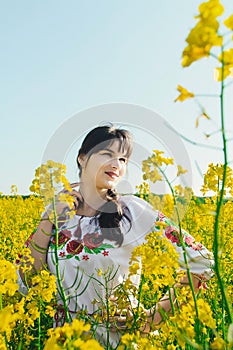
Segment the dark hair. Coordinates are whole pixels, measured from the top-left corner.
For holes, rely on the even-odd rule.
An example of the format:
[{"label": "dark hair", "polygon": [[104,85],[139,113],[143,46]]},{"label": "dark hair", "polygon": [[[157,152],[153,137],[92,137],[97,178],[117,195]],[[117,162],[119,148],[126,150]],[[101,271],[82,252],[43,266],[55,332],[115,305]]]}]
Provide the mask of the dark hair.
[{"label": "dark hair", "polygon": [[[96,153],[101,150],[106,148],[107,146],[111,146],[115,140],[119,140],[119,151],[123,152],[126,157],[130,157],[132,150],[133,143],[131,134],[126,130],[117,128],[113,126],[100,126],[95,128],[88,133],[84,139],[78,154],[77,158],[77,162],[81,176],[82,169],[78,159],[80,155],[87,155],[88,159],[90,158],[92,154]],[[126,210],[124,211],[119,201],[119,197],[114,189],[108,189],[107,191],[106,198],[107,202],[103,206],[98,209],[99,214],[99,223],[101,230],[103,239],[105,238],[116,242],[120,246],[122,245],[124,238],[120,227],[120,223],[123,218],[127,219],[131,225],[130,219],[126,214]]]}]

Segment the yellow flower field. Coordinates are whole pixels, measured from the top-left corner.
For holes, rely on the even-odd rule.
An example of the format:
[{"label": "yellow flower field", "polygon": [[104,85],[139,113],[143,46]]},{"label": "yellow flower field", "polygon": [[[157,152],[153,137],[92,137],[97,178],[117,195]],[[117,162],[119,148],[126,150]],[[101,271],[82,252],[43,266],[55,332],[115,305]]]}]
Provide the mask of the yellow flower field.
[{"label": "yellow flower field", "polygon": [[[92,336],[93,321],[81,312],[73,323],[53,329],[53,317],[56,311],[56,288],[55,277],[45,270],[30,276],[30,265],[25,259],[27,252],[24,243],[33,231],[37,225],[44,207],[41,197],[34,195],[24,198],[15,194],[0,197],[0,215],[1,219],[0,230],[1,247],[0,254],[1,280],[0,289],[1,300],[0,309],[0,349],[95,349],[102,348]],[[164,316],[164,320],[159,329],[159,335],[153,332],[158,327],[152,327],[151,332],[147,337],[141,337],[140,333],[145,317],[143,306],[148,307],[155,305],[158,301],[180,278],[176,272],[178,267],[176,263],[177,257],[172,245],[165,241],[161,240],[159,232],[152,232],[148,236],[147,243],[135,249],[131,261],[130,275],[134,275],[138,269],[137,262],[137,256],[142,258],[142,273],[141,293],[139,298],[137,290],[132,290],[132,286],[129,278],[118,292],[122,296],[117,307],[123,310],[127,308],[128,302],[127,294],[121,291],[129,290],[138,297],[143,308],[139,308],[133,329],[126,326],[119,349],[148,349],[231,349],[232,343],[232,325],[230,317],[224,309],[222,296],[218,281],[215,275],[207,284],[202,285],[195,301],[192,296],[191,289],[185,286],[177,289],[177,298],[180,307],[174,309],[170,316]],[[137,195],[147,200],[163,213],[177,221],[177,217],[174,204],[177,200],[178,212],[183,216],[182,227],[188,231],[211,251],[213,251],[215,214],[219,188],[213,188],[217,176],[221,178],[223,170],[220,166],[213,173],[213,164],[209,168],[202,191],[215,190],[216,196],[198,198],[192,195],[191,189],[179,189],[174,198],[172,195],[156,196],[150,192],[148,183],[144,182],[139,186]],[[228,197],[222,206],[219,224],[219,233],[220,241],[219,258],[221,277],[231,306],[233,298],[233,279],[232,275],[233,247],[233,237],[231,233],[233,213],[233,204],[232,197]],[[30,287],[27,295],[22,295],[18,290],[16,270],[20,263],[30,281]],[[228,189],[232,194],[232,172],[229,168],[227,180]],[[155,166],[157,157],[153,157],[153,162],[150,158],[145,163]],[[161,153],[159,153],[160,166],[168,163],[165,157],[161,164]],[[110,305],[109,313],[114,314],[114,307]],[[147,170],[145,177],[150,178],[151,173]],[[166,262],[166,269],[159,268]],[[103,322],[103,318],[95,321]],[[129,323],[133,324],[130,318]]]},{"label": "yellow flower field", "polygon": [[[12,195],[0,196],[0,350],[59,349],[76,350],[93,349],[104,349],[97,341],[95,334],[96,324],[103,323],[109,331],[111,321],[120,316],[124,318],[121,341],[115,349],[124,350],[147,349],[190,350],[194,349],[207,350],[233,350],[233,276],[232,272],[233,260],[233,172],[228,156],[228,146],[224,115],[224,93],[233,75],[233,50],[232,45],[233,15],[227,16],[221,21],[217,18],[224,14],[224,8],[219,0],[209,0],[200,4],[195,25],[188,34],[182,56],[182,67],[188,67],[205,57],[216,60],[215,83],[219,85],[220,123],[219,130],[222,139],[223,159],[222,164],[210,164],[203,180],[202,197],[196,197],[190,188],[184,188],[167,178],[167,168],[175,167],[176,179],[187,171],[180,164],[175,166],[173,158],[168,158],[159,150],[153,150],[151,156],[144,160],[142,166],[143,183],[138,186],[136,196],[141,197],[172,220],[177,229],[177,237],[173,238],[179,240],[188,274],[188,283],[181,284],[183,274],[178,267],[178,256],[173,246],[162,234],[167,224],[165,219],[155,223],[155,229],[147,235],[147,242],[134,249],[130,262],[130,272],[128,278],[117,286],[114,297],[103,301],[104,308],[92,317],[83,310],[78,312],[75,319],[59,326],[59,313],[67,311],[65,307],[61,308],[57,303],[56,295],[61,284],[61,278],[57,280],[46,268],[36,273],[32,268],[33,262],[25,243],[38,225],[45,205],[52,203],[54,209],[58,185],[70,190],[69,183],[65,176],[65,166],[51,161],[37,169],[30,189],[32,194],[26,197],[17,195],[16,185],[12,185]],[[187,260],[186,248],[189,243],[196,251],[203,245],[214,255],[213,277],[207,282],[204,278],[200,279],[198,293],[195,294]],[[148,324],[146,310],[157,306],[160,299],[165,297],[171,300],[172,310],[168,314],[159,309],[162,321],[158,324],[150,324],[148,333],[143,332]],[[198,100],[199,95],[179,84],[177,89],[179,94],[175,101],[182,102],[188,99],[196,101],[202,112],[195,121],[198,128],[200,115],[209,120],[208,114]],[[171,193],[160,195],[151,192],[149,184],[165,180]],[[106,283],[106,291],[115,271],[110,269],[103,271],[99,269],[98,274]],[[24,293],[19,291],[18,278],[19,269],[24,275]],[[62,192],[60,200],[66,201],[72,209],[72,198]],[[139,289],[132,282],[131,277],[136,277],[140,268]],[[133,310],[129,299],[133,296],[137,301],[137,305]],[[56,213],[54,210],[49,214],[53,219],[57,230]],[[54,240],[55,251],[58,244],[58,231]],[[193,238],[183,235],[184,230],[190,233]],[[105,349],[113,350],[109,343]],[[173,291],[175,296],[175,302],[171,297]]]}]

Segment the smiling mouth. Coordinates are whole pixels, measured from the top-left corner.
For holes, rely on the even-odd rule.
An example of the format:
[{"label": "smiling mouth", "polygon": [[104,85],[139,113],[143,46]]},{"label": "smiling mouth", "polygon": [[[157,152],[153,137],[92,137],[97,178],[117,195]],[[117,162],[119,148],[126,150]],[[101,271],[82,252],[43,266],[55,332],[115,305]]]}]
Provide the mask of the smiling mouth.
[{"label": "smiling mouth", "polygon": [[116,173],[110,172],[105,172],[111,179],[115,179],[119,177]]}]

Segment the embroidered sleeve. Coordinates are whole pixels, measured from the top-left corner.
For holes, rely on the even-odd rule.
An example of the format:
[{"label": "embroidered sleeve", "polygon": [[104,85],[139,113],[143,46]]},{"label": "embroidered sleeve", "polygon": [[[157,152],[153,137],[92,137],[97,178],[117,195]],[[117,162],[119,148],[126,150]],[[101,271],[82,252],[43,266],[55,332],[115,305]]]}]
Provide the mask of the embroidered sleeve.
[{"label": "embroidered sleeve", "polygon": [[189,268],[191,272],[199,278],[203,282],[211,278],[213,274],[213,268],[214,264],[213,255],[204,245],[196,241],[195,238],[186,231],[182,229],[180,234],[180,228],[175,224],[161,212],[157,211],[155,221],[155,225],[154,229],[157,230],[161,228],[161,223],[163,223],[163,233],[166,238],[175,246],[176,250],[179,254],[179,261],[181,268],[185,269],[184,255],[182,245],[181,238],[182,236],[183,243],[186,253],[188,261]]}]

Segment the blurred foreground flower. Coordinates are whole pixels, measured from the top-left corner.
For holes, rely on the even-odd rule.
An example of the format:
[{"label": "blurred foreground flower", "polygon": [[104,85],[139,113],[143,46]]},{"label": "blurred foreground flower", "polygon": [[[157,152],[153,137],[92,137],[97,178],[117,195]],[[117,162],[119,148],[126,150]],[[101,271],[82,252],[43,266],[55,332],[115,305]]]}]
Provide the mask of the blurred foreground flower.
[{"label": "blurred foreground flower", "polygon": [[46,164],[42,164],[35,172],[35,178],[32,182],[32,184],[30,187],[30,191],[31,191],[42,196],[43,202],[45,207],[51,205],[50,209],[50,214],[49,216],[52,221],[54,221],[54,216],[55,206],[57,202],[61,202],[66,203],[70,209],[69,214],[71,217],[74,213],[73,206],[75,198],[69,194],[73,191],[65,175],[66,173],[66,165],[50,160],[48,160]]},{"label": "blurred foreground flower", "polygon": [[78,349],[87,350],[101,350],[105,349],[96,341],[98,340],[91,339],[90,326],[89,324],[85,324],[82,320],[74,319],[71,325],[67,323],[62,327],[58,327],[55,329],[49,329],[49,338],[46,342],[44,350],[49,350],[53,349],[60,350]]}]

